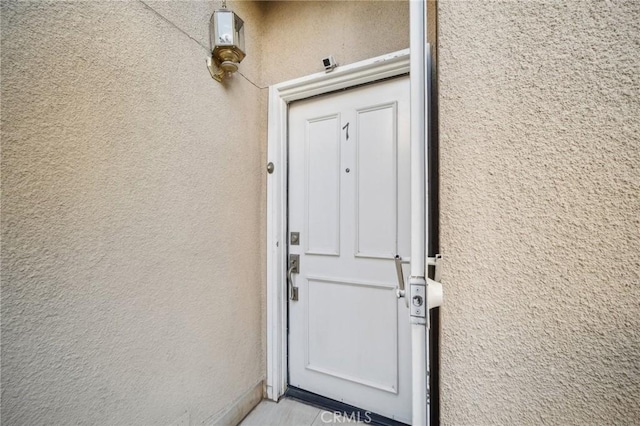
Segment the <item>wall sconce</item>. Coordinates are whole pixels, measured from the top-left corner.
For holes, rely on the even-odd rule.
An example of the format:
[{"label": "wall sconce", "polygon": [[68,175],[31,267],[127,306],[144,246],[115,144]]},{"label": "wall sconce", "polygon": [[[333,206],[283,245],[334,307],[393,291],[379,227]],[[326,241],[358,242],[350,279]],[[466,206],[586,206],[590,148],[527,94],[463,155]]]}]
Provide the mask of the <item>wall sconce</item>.
[{"label": "wall sconce", "polygon": [[216,81],[221,82],[227,77],[238,70],[238,64],[245,58],[244,33],[244,22],[233,11],[226,9],[226,0],[222,0],[222,8],[214,11],[210,19],[209,28],[211,58],[208,59],[208,66],[210,74]]}]

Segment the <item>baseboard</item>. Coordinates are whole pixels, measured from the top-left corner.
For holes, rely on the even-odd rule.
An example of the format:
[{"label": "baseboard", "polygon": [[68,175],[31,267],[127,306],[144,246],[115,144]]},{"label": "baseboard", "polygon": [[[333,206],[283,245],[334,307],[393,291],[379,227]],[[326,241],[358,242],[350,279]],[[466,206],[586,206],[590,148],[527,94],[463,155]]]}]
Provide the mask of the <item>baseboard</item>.
[{"label": "baseboard", "polygon": [[231,406],[211,417],[205,424],[213,426],[237,426],[253,409],[264,397],[264,384],[262,380],[232,403]]}]

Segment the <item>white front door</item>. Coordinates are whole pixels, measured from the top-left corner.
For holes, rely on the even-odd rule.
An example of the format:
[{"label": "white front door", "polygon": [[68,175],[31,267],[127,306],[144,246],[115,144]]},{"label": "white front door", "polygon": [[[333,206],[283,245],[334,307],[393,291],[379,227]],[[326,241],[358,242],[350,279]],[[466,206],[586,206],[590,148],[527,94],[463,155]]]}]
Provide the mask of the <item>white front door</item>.
[{"label": "white front door", "polygon": [[411,422],[411,349],[409,311],[404,300],[396,297],[397,278],[394,262],[396,254],[407,258],[410,253],[410,157],[409,134],[409,77],[402,77],[344,91],[292,103],[289,110],[289,233],[300,233],[297,241],[289,239],[289,254],[299,256],[299,272],[291,274],[291,284],[297,288],[297,300],[289,300],[289,385],[406,423]]}]

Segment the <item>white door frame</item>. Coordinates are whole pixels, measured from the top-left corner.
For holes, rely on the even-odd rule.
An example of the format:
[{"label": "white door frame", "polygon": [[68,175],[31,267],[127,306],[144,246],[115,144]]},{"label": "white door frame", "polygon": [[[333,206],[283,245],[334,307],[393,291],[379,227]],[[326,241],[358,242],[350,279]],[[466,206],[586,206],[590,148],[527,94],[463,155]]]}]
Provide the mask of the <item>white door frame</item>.
[{"label": "white door frame", "polygon": [[290,102],[306,98],[409,73],[410,69],[410,49],[400,51],[337,68],[330,73],[319,73],[274,85],[269,87],[268,122],[268,161],[274,164],[274,169],[267,179],[267,324],[267,357],[266,386],[267,398],[276,401],[284,394],[287,384],[287,293],[286,282],[287,226],[287,184],[288,106]]}]

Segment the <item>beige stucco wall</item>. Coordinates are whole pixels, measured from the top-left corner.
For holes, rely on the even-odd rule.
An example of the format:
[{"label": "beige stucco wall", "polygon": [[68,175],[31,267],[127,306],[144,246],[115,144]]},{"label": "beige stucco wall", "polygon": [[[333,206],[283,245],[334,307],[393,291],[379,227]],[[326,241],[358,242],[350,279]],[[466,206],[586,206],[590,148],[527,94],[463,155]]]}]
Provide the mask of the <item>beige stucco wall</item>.
[{"label": "beige stucco wall", "polygon": [[[2,422],[9,424],[65,424],[74,423],[119,424],[198,424],[216,417],[265,377],[264,328],[266,89],[257,88],[322,70],[320,58],[331,53],[344,64],[408,47],[407,3],[371,2],[298,3],[228,2],[245,21],[248,55],[239,68],[251,82],[237,74],[225,87],[211,80],[205,65],[209,15],[219,2],[150,2],[1,2],[2,155]],[[286,37],[289,49],[278,40]]]},{"label": "beige stucco wall", "polygon": [[[261,119],[264,100],[260,90],[239,77],[225,88],[212,80],[205,66],[207,25],[214,3],[112,2],[2,2],[2,424],[166,424],[187,419],[194,425],[212,417],[264,378],[262,291],[264,287],[263,167],[264,145]],[[252,3],[233,4],[247,23],[248,50],[257,51],[261,9]],[[260,55],[250,55],[242,66],[246,75],[255,79]]]},{"label": "beige stucco wall", "polygon": [[269,85],[323,71],[322,58],[332,54],[340,66],[403,49],[409,48],[409,3],[405,1],[270,1],[263,3],[265,15],[263,53],[263,85]]},{"label": "beige stucco wall", "polygon": [[636,424],[640,423],[640,30],[640,2],[586,2],[466,2],[440,1],[438,9],[440,115],[442,248],[445,258],[442,278],[446,299],[442,312],[442,419],[446,425],[524,424]]},{"label": "beige stucco wall", "polygon": [[[136,2],[69,3],[2,2],[2,421],[9,423],[167,424],[188,418],[192,425],[213,417],[264,377],[264,185],[266,93],[238,75],[226,88],[213,82],[204,66],[208,19],[215,2]],[[443,275],[446,303],[442,310],[442,415],[444,424],[634,424],[640,420],[640,277],[640,200],[639,3],[442,2],[438,9]],[[241,72],[260,87],[322,70],[319,59],[332,53],[342,65],[408,47],[408,8],[405,2],[229,2],[247,23],[249,57],[241,64]]]}]

